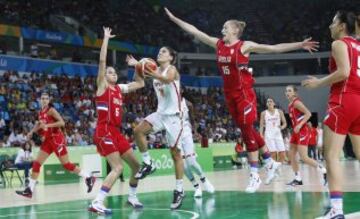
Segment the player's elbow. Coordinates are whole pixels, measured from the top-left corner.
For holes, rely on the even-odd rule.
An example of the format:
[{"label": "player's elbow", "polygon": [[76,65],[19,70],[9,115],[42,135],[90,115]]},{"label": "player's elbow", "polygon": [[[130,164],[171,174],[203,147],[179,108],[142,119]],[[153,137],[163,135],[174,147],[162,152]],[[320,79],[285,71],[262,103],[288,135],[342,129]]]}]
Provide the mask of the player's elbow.
[{"label": "player's elbow", "polygon": [[339,76],[341,80],[345,80],[349,77],[350,73],[350,69],[349,67],[345,67],[340,69],[339,70]]},{"label": "player's elbow", "polygon": [[64,120],[60,120],[62,121],[59,121],[59,126],[61,127],[65,127],[65,123]]}]

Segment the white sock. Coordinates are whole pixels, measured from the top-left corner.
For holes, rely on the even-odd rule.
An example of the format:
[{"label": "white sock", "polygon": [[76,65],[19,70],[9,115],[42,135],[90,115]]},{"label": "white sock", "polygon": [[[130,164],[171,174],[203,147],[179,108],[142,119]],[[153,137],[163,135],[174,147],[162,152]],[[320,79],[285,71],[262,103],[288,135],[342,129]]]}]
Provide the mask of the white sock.
[{"label": "white sock", "polygon": [[148,151],[142,153],[143,162],[148,165],[150,165],[151,161],[151,159],[150,155]]},{"label": "white sock", "polygon": [[323,174],[327,173],[326,172],[326,168],[324,167],[323,167],[320,163],[317,168],[317,170]]},{"label": "white sock", "polygon": [[183,179],[176,179],[176,189],[178,192],[182,192],[183,190]]},{"label": "white sock", "polygon": [[36,184],[36,180],[35,180],[31,178],[29,180],[29,187],[32,192],[33,192]]},{"label": "white sock", "polygon": [[263,159],[264,163],[265,163],[265,167],[268,168],[270,168],[274,161],[274,160],[270,157],[266,159]]},{"label": "white sock", "polygon": [[87,171],[81,170],[78,175],[81,177],[85,178],[89,178],[90,176],[90,175]]},{"label": "white sock", "polygon": [[295,180],[300,181],[302,181],[302,179],[299,171],[297,172],[295,172]]},{"label": "white sock", "polygon": [[95,200],[98,201],[102,202],[100,203],[104,202],[104,200],[106,197],[109,191],[110,190],[106,190],[104,189],[102,187],[97,195]]},{"label": "white sock", "polygon": [[129,196],[131,197],[136,196],[136,193],[137,187],[134,187],[130,185],[129,190]]},{"label": "white sock", "polygon": [[334,199],[330,199],[331,207],[332,207],[337,210],[342,211],[343,211],[343,199],[341,198],[336,198]]}]

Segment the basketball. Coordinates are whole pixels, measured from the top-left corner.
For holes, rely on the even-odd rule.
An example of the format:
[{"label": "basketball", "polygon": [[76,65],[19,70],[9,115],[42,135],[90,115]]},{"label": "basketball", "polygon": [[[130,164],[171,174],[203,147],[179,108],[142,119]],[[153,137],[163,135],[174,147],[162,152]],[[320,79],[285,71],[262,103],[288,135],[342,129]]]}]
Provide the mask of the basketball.
[{"label": "basketball", "polygon": [[152,71],[156,71],[158,67],[156,62],[153,59],[149,58],[143,58],[136,64],[135,69],[138,74],[143,77],[147,75],[145,74],[149,74],[149,70]]}]

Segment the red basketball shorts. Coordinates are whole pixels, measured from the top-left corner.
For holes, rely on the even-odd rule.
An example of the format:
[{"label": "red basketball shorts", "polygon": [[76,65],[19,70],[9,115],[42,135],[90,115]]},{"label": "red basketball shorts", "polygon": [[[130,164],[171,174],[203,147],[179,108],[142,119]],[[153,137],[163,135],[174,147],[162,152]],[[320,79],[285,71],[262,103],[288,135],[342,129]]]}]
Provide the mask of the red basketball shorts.
[{"label": "red basketball shorts", "polygon": [[52,134],[52,135],[45,138],[40,148],[40,149],[50,155],[50,154],[54,152],[55,153],[57,157],[63,156],[67,154],[66,142],[65,135],[64,137],[63,133],[55,133],[57,134]]},{"label": "red basketball shorts", "polygon": [[120,154],[121,155],[131,148],[130,144],[129,143],[126,138],[122,135],[119,129],[119,128],[113,126],[103,125],[97,127],[93,138],[95,145],[96,143],[97,150],[101,156],[106,156],[114,152],[119,152]]},{"label": "red basketball shorts", "polygon": [[290,143],[290,144],[301,145],[308,146],[310,138],[310,132],[306,124],[300,129],[301,130],[297,133],[293,132],[291,136]]},{"label": "red basketball shorts", "polygon": [[256,94],[254,90],[252,89],[243,89],[245,90],[241,90],[228,93],[225,93],[227,107],[228,107],[229,112],[237,125],[240,126],[243,124],[252,124],[256,121],[257,117],[257,105]]},{"label": "red basketball shorts", "polygon": [[341,103],[334,101],[329,101],[327,113],[324,120],[324,124],[328,126],[331,130],[338,134],[344,135],[349,134],[360,135],[360,95],[352,94],[343,94],[341,98]]}]

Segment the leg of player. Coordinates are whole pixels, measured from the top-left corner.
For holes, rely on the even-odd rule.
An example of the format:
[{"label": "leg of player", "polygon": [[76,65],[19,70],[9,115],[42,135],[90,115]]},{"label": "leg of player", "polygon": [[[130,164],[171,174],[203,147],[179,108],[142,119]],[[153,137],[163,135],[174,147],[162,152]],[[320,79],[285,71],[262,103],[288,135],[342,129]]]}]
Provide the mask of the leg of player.
[{"label": "leg of player", "polygon": [[323,166],[313,159],[308,156],[308,146],[304,145],[298,145],[297,149],[299,153],[301,159],[304,163],[309,165],[317,169],[322,175],[322,184],[325,185],[327,184],[327,175],[326,170]]},{"label": "leg of player", "polygon": [[143,204],[139,201],[136,194],[136,190],[138,185],[138,179],[135,178],[135,174],[139,171],[140,167],[140,164],[136,158],[134,154],[133,149],[129,149],[121,156],[124,161],[128,164],[131,170],[131,174],[129,182],[129,189],[128,204],[130,204],[133,208],[138,209],[143,208]]},{"label": "leg of player", "polygon": [[195,177],[192,172],[191,167],[191,163],[190,165],[186,159],[182,161],[184,162],[184,173],[185,175],[192,184],[195,190],[194,195],[195,198],[199,198],[202,197],[202,192],[201,188],[199,184],[196,180]]},{"label": "leg of player", "polygon": [[331,130],[328,126],[324,125],[324,148],[326,164],[328,172],[328,180],[330,195],[330,201],[331,209],[325,214],[324,218],[328,219],[329,218],[333,218],[337,217],[339,218],[343,218],[343,187],[342,189],[343,181],[343,173],[342,166],[339,159],[345,141],[346,135],[337,134]]},{"label": "leg of player", "polygon": [[174,162],[175,169],[176,183],[176,189],[174,190],[174,194],[173,201],[170,207],[172,209],[177,209],[181,207],[183,199],[184,199],[185,195],[183,187],[183,186],[184,164],[181,155],[180,150],[175,146],[170,148],[172,158]]},{"label": "leg of player", "polygon": [[349,136],[351,140],[353,148],[353,150],[355,154],[357,159],[360,160],[360,135],[357,135],[349,134]]},{"label": "leg of player", "polygon": [[39,175],[41,166],[46,160],[49,156],[49,154],[44,151],[40,150],[38,153],[36,160],[33,163],[31,176],[29,180],[29,185],[22,191],[16,191],[16,193],[23,196],[28,198],[32,198],[32,194],[33,194],[36,183]]},{"label": "leg of player", "polygon": [[96,180],[96,178],[86,171],[83,170],[69,161],[69,157],[68,154],[65,154],[65,155],[58,157],[61,163],[66,170],[76,174],[85,179],[85,182],[88,189],[87,188],[87,193],[89,193],[91,192]]},{"label": "leg of player", "polygon": [[279,169],[281,165],[281,163],[274,161],[271,157],[269,150],[260,134],[256,131],[254,127],[252,125],[252,129],[253,135],[260,151],[262,157],[265,164],[265,167],[267,172],[267,176],[265,182],[266,185],[270,184],[274,179],[277,175],[276,173]]},{"label": "leg of player", "polygon": [[291,166],[294,173],[294,179],[289,183],[287,185],[295,186],[298,185],[303,185],[302,179],[299,170],[299,166],[296,155],[297,155],[298,147],[298,145],[294,144],[290,144],[290,146],[289,157]]},{"label": "leg of player", "polygon": [[189,164],[192,169],[200,178],[201,182],[202,182],[204,187],[206,191],[212,194],[216,191],[215,190],[213,186],[207,178],[206,178],[204,173],[200,165],[197,161],[195,156],[190,156],[186,158],[186,162]]},{"label": "leg of player", "polygon": [[100,190],[96,197],[92,202],[90,205],[88,210],[95,213],[107,215],[112,213],[111,209],[106,208],[104,205],[104,200],[108,194],[112,186],[121,173],[123,169],[119,152],[114,152],[106,156],[106,158],[111,167],[111,171],[106,177],[104,180]]},{"label": "leg of player", "polygon": [[135,176],[135,178],[139,179],[143,179],[144,178],[148,175],[152,173],[156,170],[155,164],[152,162],[151,157],[148,151],[146,136],[148,134],[151,132],[152,128],[151,124],[146,121],[144,121],[135,127],[134,131],[134,135],[136,143],[137,146],[142,154],[143,161],[143,165],[142,166]]}]

